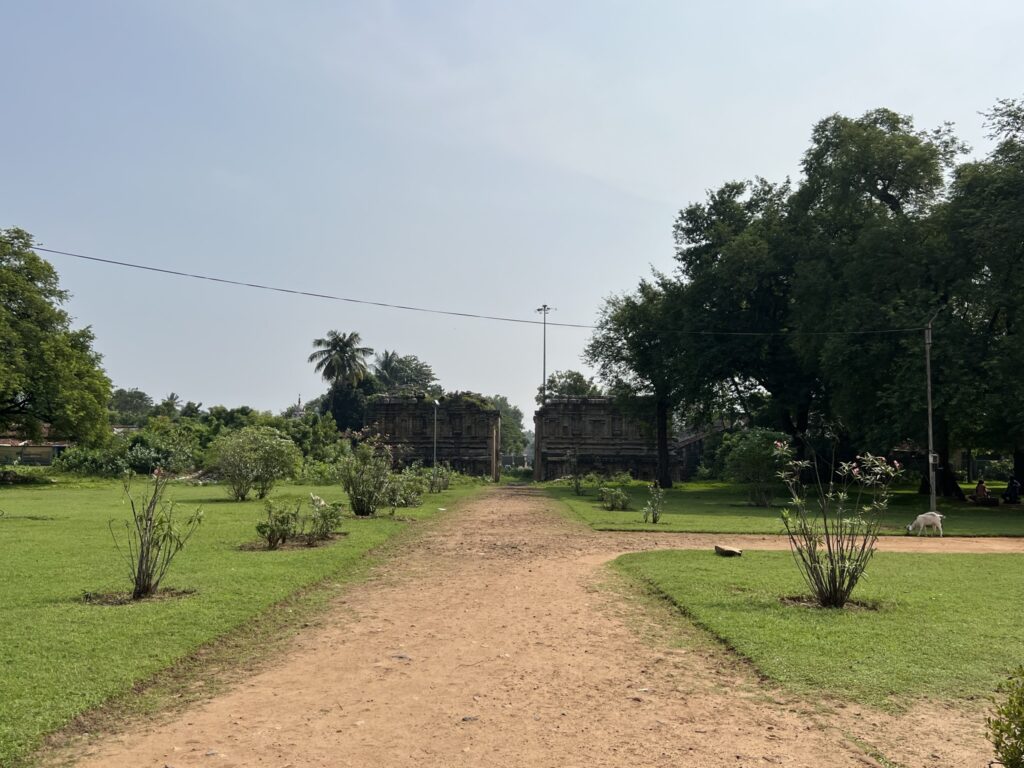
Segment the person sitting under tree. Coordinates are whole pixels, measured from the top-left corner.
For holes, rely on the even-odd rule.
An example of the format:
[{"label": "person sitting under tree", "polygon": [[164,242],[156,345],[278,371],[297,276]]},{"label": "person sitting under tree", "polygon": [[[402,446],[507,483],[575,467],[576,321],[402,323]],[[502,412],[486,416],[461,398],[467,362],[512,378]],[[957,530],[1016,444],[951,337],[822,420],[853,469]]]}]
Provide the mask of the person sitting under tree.
[{"label": "person sitting under tree", "polygon": [[981,501],[989,499],[989,493],[983,478],[979,478],[975,491],[975,492],[971,498],[975,501]]},{"label": "person sitting under tree", "polygon": [[1017,480],[1015,476],[1010,476],[1008,481],[1006,490],[1003,494],[1003,502],[1010,504],[1016,504],[1020,503],[1021,483]]}]

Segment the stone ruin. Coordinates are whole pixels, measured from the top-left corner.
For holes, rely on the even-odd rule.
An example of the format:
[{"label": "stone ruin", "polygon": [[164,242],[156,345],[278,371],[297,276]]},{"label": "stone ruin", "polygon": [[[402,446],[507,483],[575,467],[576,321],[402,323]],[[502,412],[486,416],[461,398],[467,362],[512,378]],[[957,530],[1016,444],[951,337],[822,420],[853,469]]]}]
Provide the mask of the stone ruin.
[{"label": "stone ruin", "polygon": [[[477,395],[456,393],[440,398],[436,410],[436,447],[438,464],[445,462],[458,471],[469,475],[489,477],[496,482],[500,477],[500,413],[483,398]],[[428,467],[433,465],[435,431],[435,399],[429,396],[376,396],[368,404],[367,424],[397,450],[405,464],[417,461]]]}]

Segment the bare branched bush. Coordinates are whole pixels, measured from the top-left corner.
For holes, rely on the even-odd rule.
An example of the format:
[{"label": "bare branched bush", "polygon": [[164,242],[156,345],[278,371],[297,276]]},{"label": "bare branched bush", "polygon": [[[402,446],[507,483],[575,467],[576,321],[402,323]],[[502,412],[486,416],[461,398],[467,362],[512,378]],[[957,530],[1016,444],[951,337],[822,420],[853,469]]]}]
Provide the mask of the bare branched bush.
[{"label": "bare branched bush", "polygon": [[202,511],[199,507],[182,523],[174,517],[175,502],[163,500],[169,477],[158,470],[151,477],[151,482],[137,500],[131,495],[132,473],[125,474],[124,491],[132,510],[132,518],[123,522],[125,530],[125,543],[120,543],[113,519],[108,525],[118,551],[129,565],[133,587],[132,600],[138,600],[155,594],[175,557],[184,547],[202,521]]},{"label": "bare branched bush", "polygon": [[649,521],[655,524],[659,523],[663,508],[665,491],[656,482],[652,482],[649,487],[650,498],[643,508],[643,519],[645,523]]},{"label": "bare branched bush", "polygon": [[846,604],[874,553],[882,515],[888,504],[890,484],[899,473],[899,465],[870,454],[859,456],[853,461],[829,465],[827,479],[822,479],[817,467],[813,464],[814,483],[805,486],[801,480],[802,473],[811,473],[812,462],[794,460],[789,446],[778,441],[775,446],[777,456],[785,463],[785,469],[779,473],[789,489],[792,501],[782,515],[795,562],[818,604],[823,607],[841,608]]}]

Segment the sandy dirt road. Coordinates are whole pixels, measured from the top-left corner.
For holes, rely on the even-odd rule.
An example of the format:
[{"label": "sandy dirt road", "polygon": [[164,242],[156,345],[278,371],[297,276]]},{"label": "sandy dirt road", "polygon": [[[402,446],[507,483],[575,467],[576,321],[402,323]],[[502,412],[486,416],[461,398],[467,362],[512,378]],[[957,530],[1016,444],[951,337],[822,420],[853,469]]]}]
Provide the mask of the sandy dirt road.
[{"label": "sandy dirt road", "polygon": [[[602,564],[623,552],[658,547],[707,546],[712,539],[750,548],[781,541],[767,537],[719,537],[596,533],[560,515],[554,502],[529,489],[497,488],[434,521],[370,581],[351,588],[318,626],[305,630],[269,668],[210,700],[155,722],[146,722],[78,749],[80,768],[203,768],[349,766],[500,766],[504,767],[635,766],[797,766],[820,768],[843,766],[981,767],[989,756],[980,710],[965,713],[928,704],[897,717],[862,707],[799,699],[758,680],[754,672],[706,640],[674,648],[649,611],[607,584],[612,578]],[[883,547],[933,548],[938,542],[904,538],[883,542]],[[871,754],[883,754],[891,763],[877,763]]]}]

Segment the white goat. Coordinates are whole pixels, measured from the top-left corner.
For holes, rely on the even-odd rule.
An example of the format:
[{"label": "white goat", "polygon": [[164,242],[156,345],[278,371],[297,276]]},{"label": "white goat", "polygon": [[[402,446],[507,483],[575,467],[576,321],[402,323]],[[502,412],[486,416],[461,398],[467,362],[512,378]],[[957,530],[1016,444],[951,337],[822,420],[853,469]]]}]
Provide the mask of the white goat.
[{"label": "white goat", "polygon": [[925,528],[937,528],[940,537],[942,537],[942,521],[944,515],[934,512],[928,512],[917,516],[915,520],[907,526],[908,534],[916,530],[919,537]]}]

